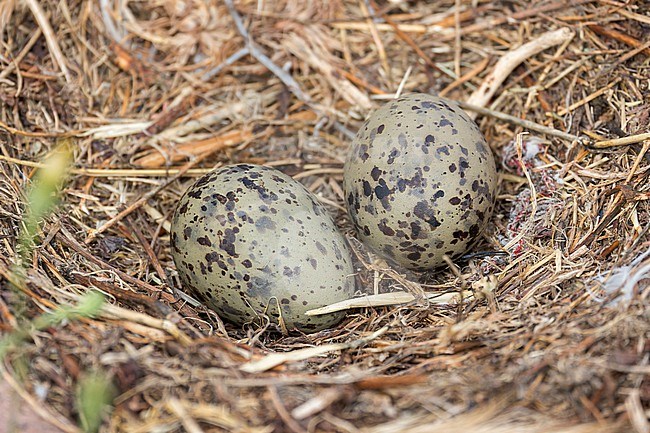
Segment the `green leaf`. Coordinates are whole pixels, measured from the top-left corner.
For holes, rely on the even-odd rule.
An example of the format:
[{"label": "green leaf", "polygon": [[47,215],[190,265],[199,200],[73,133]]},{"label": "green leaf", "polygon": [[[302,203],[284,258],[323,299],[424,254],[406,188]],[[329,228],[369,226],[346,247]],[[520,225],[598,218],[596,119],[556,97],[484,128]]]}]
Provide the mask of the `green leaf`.
[{"label": "green leaf", "polygon": [[85,375],[79,382],[77,393],[77,405],[82,429],[87,432],[92,433],[97,432],[105,415],[110,412],[112,402],[116,394],[116,389],[111,380],[108,374],[102,371],[98,371]]}]

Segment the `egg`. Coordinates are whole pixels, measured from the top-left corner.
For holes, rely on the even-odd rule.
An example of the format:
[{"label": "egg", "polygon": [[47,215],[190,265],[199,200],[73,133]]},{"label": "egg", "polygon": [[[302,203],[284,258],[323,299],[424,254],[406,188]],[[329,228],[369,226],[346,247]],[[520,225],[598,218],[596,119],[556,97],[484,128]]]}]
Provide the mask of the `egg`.
[{"label": "egg", "polygon": [[394,264],[413,270],[428,270],[444,265],[443,255],[456,257],[464,253],[480,236],[493,211],[496,195],[497,177],[493,155],[478,127],[468,115],[452,102],[426,94],[408,94],[387,103],[372,114],[356,134],[345,162],[343,187],[349,214],[361,241],[372,251]]},{"label": "egg", "polygon": [[300,183],[275,169],[251,164],[238,164],[217,169],[197,180],[180,199],[172,219],[171,234],[171,252],[183,287],[227,320],[239,325],[259,321],[263,315],[291,329],[312,333],[335,325],[344,317],[342,313],[308,317],[304,312],[350,298],[355,291],[351,254],[346,240],[338,230],[331,216],[315,196]]}]

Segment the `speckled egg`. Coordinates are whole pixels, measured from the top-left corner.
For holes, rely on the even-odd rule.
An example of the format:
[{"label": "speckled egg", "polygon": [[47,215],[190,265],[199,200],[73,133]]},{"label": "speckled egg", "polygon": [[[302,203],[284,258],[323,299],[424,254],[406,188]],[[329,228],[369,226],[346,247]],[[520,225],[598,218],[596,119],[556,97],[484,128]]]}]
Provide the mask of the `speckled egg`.
[{"label": "speckled egg", "polygon": [[264,314],[276,323],[283,322],[289,330],[296,328],[304,332],[314,332],[337,324],[344,315],[305,316],[306,311],[350,298],[355,290],[350,250],[327,210],[302,184],[272,168],[247,164],[238,164],[217,169],[199,179],[182,197],[172,219],[171,239],[172,255],[184,288],[229,321],[239,324],[258,322]]},{"label": "speckled egg", "polygon": [[463,254],[480,235],[493,210],[496,195],[497,177],[493,155],[477,126],[467,114],[451,102],[427,94],[409,94],[387,103],[371,115],[358,132],[353,142],[344,167],[344,190],[349,214],[361,240],[370,250],[396,264],[412,270],[428,270],[444,264],[443,255],[454,257]]}]

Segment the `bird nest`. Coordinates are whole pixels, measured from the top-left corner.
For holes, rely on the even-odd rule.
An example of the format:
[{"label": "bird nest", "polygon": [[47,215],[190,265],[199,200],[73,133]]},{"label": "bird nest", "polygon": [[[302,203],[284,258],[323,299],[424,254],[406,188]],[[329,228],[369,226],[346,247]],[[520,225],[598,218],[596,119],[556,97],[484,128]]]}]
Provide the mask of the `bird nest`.
[{"label": "bird nest", "polygon": [[[650,131],[649,5],[642,1],[510,2],[488,1],[293,1],[66,1],[6,0],[0,4],[0,303],[2,395],[0,425],[25,431],[306,432],[648,432],[650,324],[647,307],[650,282]],[[342,325],[314,334],[283,334],[273,327],[233,326],[195,301],[180,286],[169,248],[170,217],[179,198],[197,176],[235,161],[270,165],[299,180],[324,202],[355,250],[359,300],[348,305]],[[392,268],[357,243],[342,200],[342,166],[349,143],[366,116],[384,101],[413,90],[455,99],[476,119],[497,160],[500,184],[496,210],[475,253],[434,274],[407,274]]]}]

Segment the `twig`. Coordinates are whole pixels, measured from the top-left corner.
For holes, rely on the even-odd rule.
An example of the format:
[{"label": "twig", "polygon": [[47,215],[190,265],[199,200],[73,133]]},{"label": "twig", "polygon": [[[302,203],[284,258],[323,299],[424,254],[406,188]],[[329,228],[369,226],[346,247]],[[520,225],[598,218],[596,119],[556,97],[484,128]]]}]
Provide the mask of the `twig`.
[{"label": "twig", "polygon": [[637,55],[642,51],[647,51],[650,47],[650,39],[638,47],[628,52],[624,55],[611,64],[606,67],[601,69],[592,80],[595,81],[600,77],[606,74],[610,74],[615,68]]},{"label": "twig", "polygon": [[173,287],[155,252],[153,250],[149,242],[136,223],[130,215],[126,217],[129,224],[130,229],[135,235],[138,241],[141,245],[148,257],[151,264],[158,274],[160,279],[166,283],[169,288]]},{"label": "twig", "polygon": [[462,40],[460,20],[460,16],[461,0],[455,0],[454,15],[454,35],[455,33],[454,42],[454,72],[457,78],[461,76],[460,60],[462,51]]},{"label": "twig", "polygon": [[227,7],[239,32],[243,38],[247,49],[251,55],[268,69],[285,84],[294,95],[300,100],[306,103],[310,103],[311,99],[308,95],[304,93],[299,84],[295,81],[293,77],[278,66],[256,46],[243,23],[242,19],[238,12],[234,6],[232,0],[224,0]]},{"label": "twig", "polygon": [[[369,30],[369,24],[365,21],[346,21],[332,22],[331,25],[334,29],[368,32]],[[396,24],[400,31],[421,34],[425,34],[429,32],[429,28],[433,25],[402,23],[396,23]],[[387,23],[375,23],[375,26],[379,31],[394,32],[395,28]]]},{"label": "twig", "polygon": [[395,98],[399,98],[405,86],[412,71],[412,66],[409,66],[406,71],[395,93]]},{"label": "twig", "polygon": [[240,49],[236,52],[227,58],[220,64],[214,68],[204,74],[201,78],[203,81],[207,81],[216,75],[224,69],[242,58],[250,53],[249,47],[247,46]]},{"label": "twig", "polygon": [[122,43],[126,35],[124,28],[120,27],[119,30],[116,26],[112,18],[110,12],[111,6],[114,2],[107,0],[100,0],[99,4],[101,13],[102,20],[107,33],[112,39],[118,45]]},{"label": "twig", "polygon": [[[261,95],[254,95],[246,93],[236,101],[205,107],[203,111],[198,117],[182,122],[175,126],[164,130],[152,138],[156,141],[167,140],[180,142],[182,137],[186,140],[188,135],[202,129],[212,129],[213,125],[217,124],[225,119],[232,119],[251,111],[251,105],[254,104],[264,107],[276,100],[277,96],[274,92],[266,92]],[[110,127],[110,125],[106,125],[103,127]],[[96,138],[95,133],[92,137]]]},{"label": "twig", "polygon": [[635,144],[650,139],[650,133],[643,133],[639,134],[615,139],[600,141],[593,143],[591,147],[598,148],[606,148],[631,144]]},{"label": "twig", "polygon": [[195,89],[191,87],[187,86],[182,88],[170,103],[166,104],[162,111],[153,116],[153,123],[146,128],[143,133],[148,136],[153,136],[164,130],[170,125],[179,117],[187,112],[189,108],[196,100]]},{"label": "twig", "polygon": [[648,420],[647,413],[641,401],[640,392],[636,386],[630,393],[628,397],[626,398],[625,403],[626,412],[629,419],[636,432],[650,432],[650,423]]},{"label": "twig", "polygon": [[294,408],[291,412],[292,417],[298,420],[303,420],[323,411],[333,403],[341,398],[343,393],[338,387],[325,389],[325,390],[309,400]]},{"label": "twig", "polygon": [[163,182],[158,186],[150,190],[144,194],[137,200],[129,205],[110,220],[105,223],[97,229],[92,230],[84,241],[86,245],[90,244],[98,235],[104,232],[120,221],[125,217],[144,204],[146,201],[155,196],[182,176],[192,167],[212,154],[212,152],[207,152],[184,165],[175,175]]},{"label": "twig", "polygon": [[203,433],[204,431],[197,422],[190,414],[186,409],[182,402],[178,398],[172,397],[168,400],[167,405],[168,409],[176,415],[186,431],[189,433]]},{"label": "twig", "polygon": [[629,183],[635,175],[645,155],[650,148],[650,141],[644,141],[643,145],[630,169],[630,171],[627,177],[625,183]]},{"label": "twig", "polygon": [[57,42],[56,37],[42,8],[37,0],[26,0],[27,5],[34,16],[45,38],[52,57],[58,65],[65,78],[67,83],[71,85],[72,78],[65,62],[65,58]]},{"label": "twig", "polygon": [[[428,66],[442,73],[447,74],[447,71],[439,67],[420,47],[410,36],[401,29],[399,25],[394,22],[386,13],[382,13],[381,16],[386,22],[386,23],[392,27],[396,35],[406,43],[417,53],[419,57],[423,59]],[[372,3],[375,8],[378,9],[377,3],[373,0]]]},{"label": "twig", "polygon": [[467,283],[460,270],[447,254],[442,257],[445,262],[454,275],[458,278],[461,284],[460,289],[458,293],[460,299],[457,305],[457,312],[456,323],[459,323],[463,321],[464,294]]},{"label": "twig", "polygon": [[621,215],[624,209],[624,204],[626,204],[623,198],[623,195],[619,193],[615,199],[614,203],[611,207],[611,210],[606,214],[598,225],[586,236],[575,245],[570,248],[568,252],[572,253],[583,247],[588,247],[603,230],[613,221]]},{"label": "twig", "polygon": [[492,71],[485,79],[483,83],[470,97],[467,101],[470,104],[482,107],[486,105],[497,90],[515,68],[525,60],[551,47],[562,43],[573,37],[574,33],[569,28],[562,28],[557,30],[545,33],[536,39],[521,46],[505,54],[497,63]]},{"label": "twig", "polygon": [[535,184],[532,179],[528,168],[523,159],[523,136],[527,133],[518,133],[516,139],[516,146],[517,158],[520,164],[522,170],[527,180],[530,191],[531,201],[531,205],[530,216],[528,220],[517,235],[511,239],[509,241],[503,248],[505,251],[509,250],[519,243],[525,236],[530,234],[530,232],[534,226],[534,219],[538,209],[537,194]]},{"label": "twig", "polygon": [[[283,83],[296,98],[307,105],[320,117],[324,115],[323,113],[333,114],[341,118],[348,118],[344,114],[330,107],[326,107],[314,102],[308,94],[304,92],[297,81],[293,77],[278,66],[255,45],[244,25],[241,17],[234,6],[232,0],[224,0],[239,32],[243,38],[247,48],[252,56],[283,82]],[[340,123],[336,121],[333,123],[336,128]]]},{"label": "twig", "polygon": [[[595,239],[611,222],[624,212],[629,201],[623,191],[619,191],[614,199],[614,203],[611,207],[610,211],[606,213],[601,222],[570,251],[574,251],[583,246],[589,247],[590,245]],[[634,162],[626,179],[626,183],[629,183],[634,176],[642,160],[646,153],[650,148],[650,141],[646,141]]]},{"label": "twig", "polygon": [[61,225],[60,232],[55,236],[58,240],[72,249],[89,261],[100,267],[102,269],[114,273],[126,282],[132,284],[141,289],[145,290],[153,296],[163,290],[148,283],[135,278],[103,261],[96,257],[87,250],[87,248],[78,243],[71,234]]},{"label": "twig", "polygon": [[[133,161],[135,165],[146,168],[158,168],[170,162],[176,162],[185,158],[202,154],[205,152],[215,152],[247,142],[254,138],[253,134],[247,130],[235,129],[203,140],[191,141],[178,144],[169,150],[169,153],[165,154],[158,151],[151,151]],[[261,138],[259,134],[256,138]]]},{"label": "twig", "polygon": [[[520,21],[530,17],[536,16],[568,7],[566,1],[563,0],[545,4],[538,7],[529,7],[514,13],[490,19],[471,25],[464,27],[461,31],[461,35],[466,35],[480,32],[484,30],[496,27],[503,24]],[[573,7],[586,3],[590,3],[595,0],[575,0],[571,3]],[[440,40],[445,41],[453,39],[456,35],[452,34],[443,36]]]},{"label": "twig", "polygon": [[646,15],[635,13],[623,8],[619,8],[616,12],[619,14],[631,19],[637,21],[641,23],[650,24],[650,17]]},{"label": "twig", "polygon": [[330,352],[360,347],[384,334],[389,330],[389,326],[384,326],[370,335],[356,340],[340,343],[326,344],[319,346],[296,350],[289,352],[271,353],[260,359],[255,361],[249,361],[241,366],[239,370],[249,373],[257,373],[266,371],[278,366],[286,362],[296,361],[300,361],[325,354]]},{"label": "twig", "polygon": [[119,301],[123,305],[129,303],[144,307],[156,316],[163,317],[172,311],[169,307],[158,301],[154,297],[147,294],[143,294],[134,290],[130,290],[118,287],[108,282],[104,279],[92,278],[79,272],[71,272],[67,278],[74,283],[81,285],[89,289],[94,288]]},{"label": "twig", "polygon": [[[325,314],[357,308],[365,308],[385,306],[390,306],[406,304],[416,300],[416,296],[410,292],[402,291],[393,292],[370,295],[349,299],[315,309],[309,310],[305,313],[308,316],[313,316]],[[424,298],[429,304],[444,305],[457,301],[459,296],[458,292],[450,292],[446,293],[425,293]],[[461,294],[465,298],[471,297],[471,292],[468,291]]]},{"label": "twig", "polygon": [[36,138],[56,138],[60,137],[65,138],[75,136],[79,134],[84,131],[76,130],[64,132],[37,132],[23,131],[12,127],[1,121],[0,122],[0,128],[5,130],[14,135]]},{"label": "twig", "polygon": [[439,96],[443,97],[449,93],[452,90],[462,84],[470,80],[476,76],[484,70],[488,65],[490,61],[490,57],[485,57],[482,61],[477,64],[473,69],[464,75],[454,81],[447,86],[441,91],[439,92]]},{"label": "twig", "polygon": [[391,71],[383,43],[380,37],[373,19],[374,15],[374,10],[370,11],[371,7],[367,4],[368,0],[358,0],[359,6],[363,15],[367,16],[366,20],[372,37],[377,49],[377,53],[385,73],[390,82],[391,78]]},{"label": "twig", "polygon": [[581,137],[530,121],[526,120],[497,111],[460,101],[451,101],[458,104],[462,108],[479,114],[488,116],[514,124],[533,131],[567,140],[572,142],[575,141],[584,143],[589,140],[585,137]]},{"label": "twig", "polygon": [[319,72],[339,93],[350,104],[357,105],[365,110],[371,110],[372,104],[366,93],[361,91],[345,78],[338,75],[336,69],[333,65],[333,60],[329,54],[325,53],[317,53],[307,42],[304,37],[293,34],[284,40],[284,47],[301,60],[305,62]]},{"label": "twig", "polygon": [[[116,168],[112,169],[92,168],[78,168],[70,170],[70,174],[93,177],[165,177],[179,174],[183,170],[182,176],[200,176],[211,171],[213,168],[198,168],[186,170],[176,167],[153,169],[128,169]],[[23,160],[6,156],[0,154],[0,161],[5,161],[10,163],[27,167],[38,168],[43,168],[46,164],[38,162]]]},{"label": "twig", "polygon": [[270,397],[273,404],[280,417],[287,427],[294,433],[308,433],[295,419],[294,420],[282,402],[276,387],[275,385],[269,385],[268,388]]},{"label": "twig", "polygon": [[381,95],[386,93],[385,91],[369,83],[365,80],[345,70],[341,69],[336,69],[336,71],[352,82],[358,85],[365,88],[371,92],[377,95]]},{"label": "twig", "polygon": [[582,99],[574,103],[567,107],[561,109],[557,111],[556,115],[562,116],[566,114],[571,112],[577,108],[595,99],[600,96],[619,83],[622,79],[617,78],[604,87]]},{"label": "twig", "polygon": [[[606,28],[602,26],[593,24],[595,25],[588,25],[589,29],[600,35],[608,37],[624,43],[634,48],[638,48],[643,46],[644,44],[636,39],[628,35],[618,31]],[[646,48],[648,47],[642,49],[645,54],[650,56],[650,48]]]},{"label": "twig", "polygon": [[[524,81],[529,88],[528,94],[524,105],[523,112],[528,112],[529,109],[532,103],[533,98],[536,97],[544,111],[548,112],[552,111],[551,107],[544,95],[544,91],[538,87],[543,87],[541,84],[545,81],[547,77],[554,65],[554,61],[553,60],[546,62],[546,65],[535,80],[531,75],[531,70],[527,71],[523,76]],[[551,58],[552,59],[557,59],[564,53],[571,43],[571,39],[567,39],[564,43],[560,45]]]},{"label": "twig", "polygon": [[12,72],[14,68],[18,69],[19,64],[29,52],[31,50],[42,34],[42,31],[39,27],[33,34],[30,39],[17,56],[13,58],[11,63],[0,72],[0,80],[5,78]]},{"label": "twig", "polygon": [[179,329],[177,325],[172,320],[155,318],[146,314],[109,304],[105,303],[102,308],[102,317],[107,319],[120,320],[126,322],[133,322],[156,329],[164,331],[175,339],[180,344],[185,347],[191,345],[193,341],[186,333]]}]

